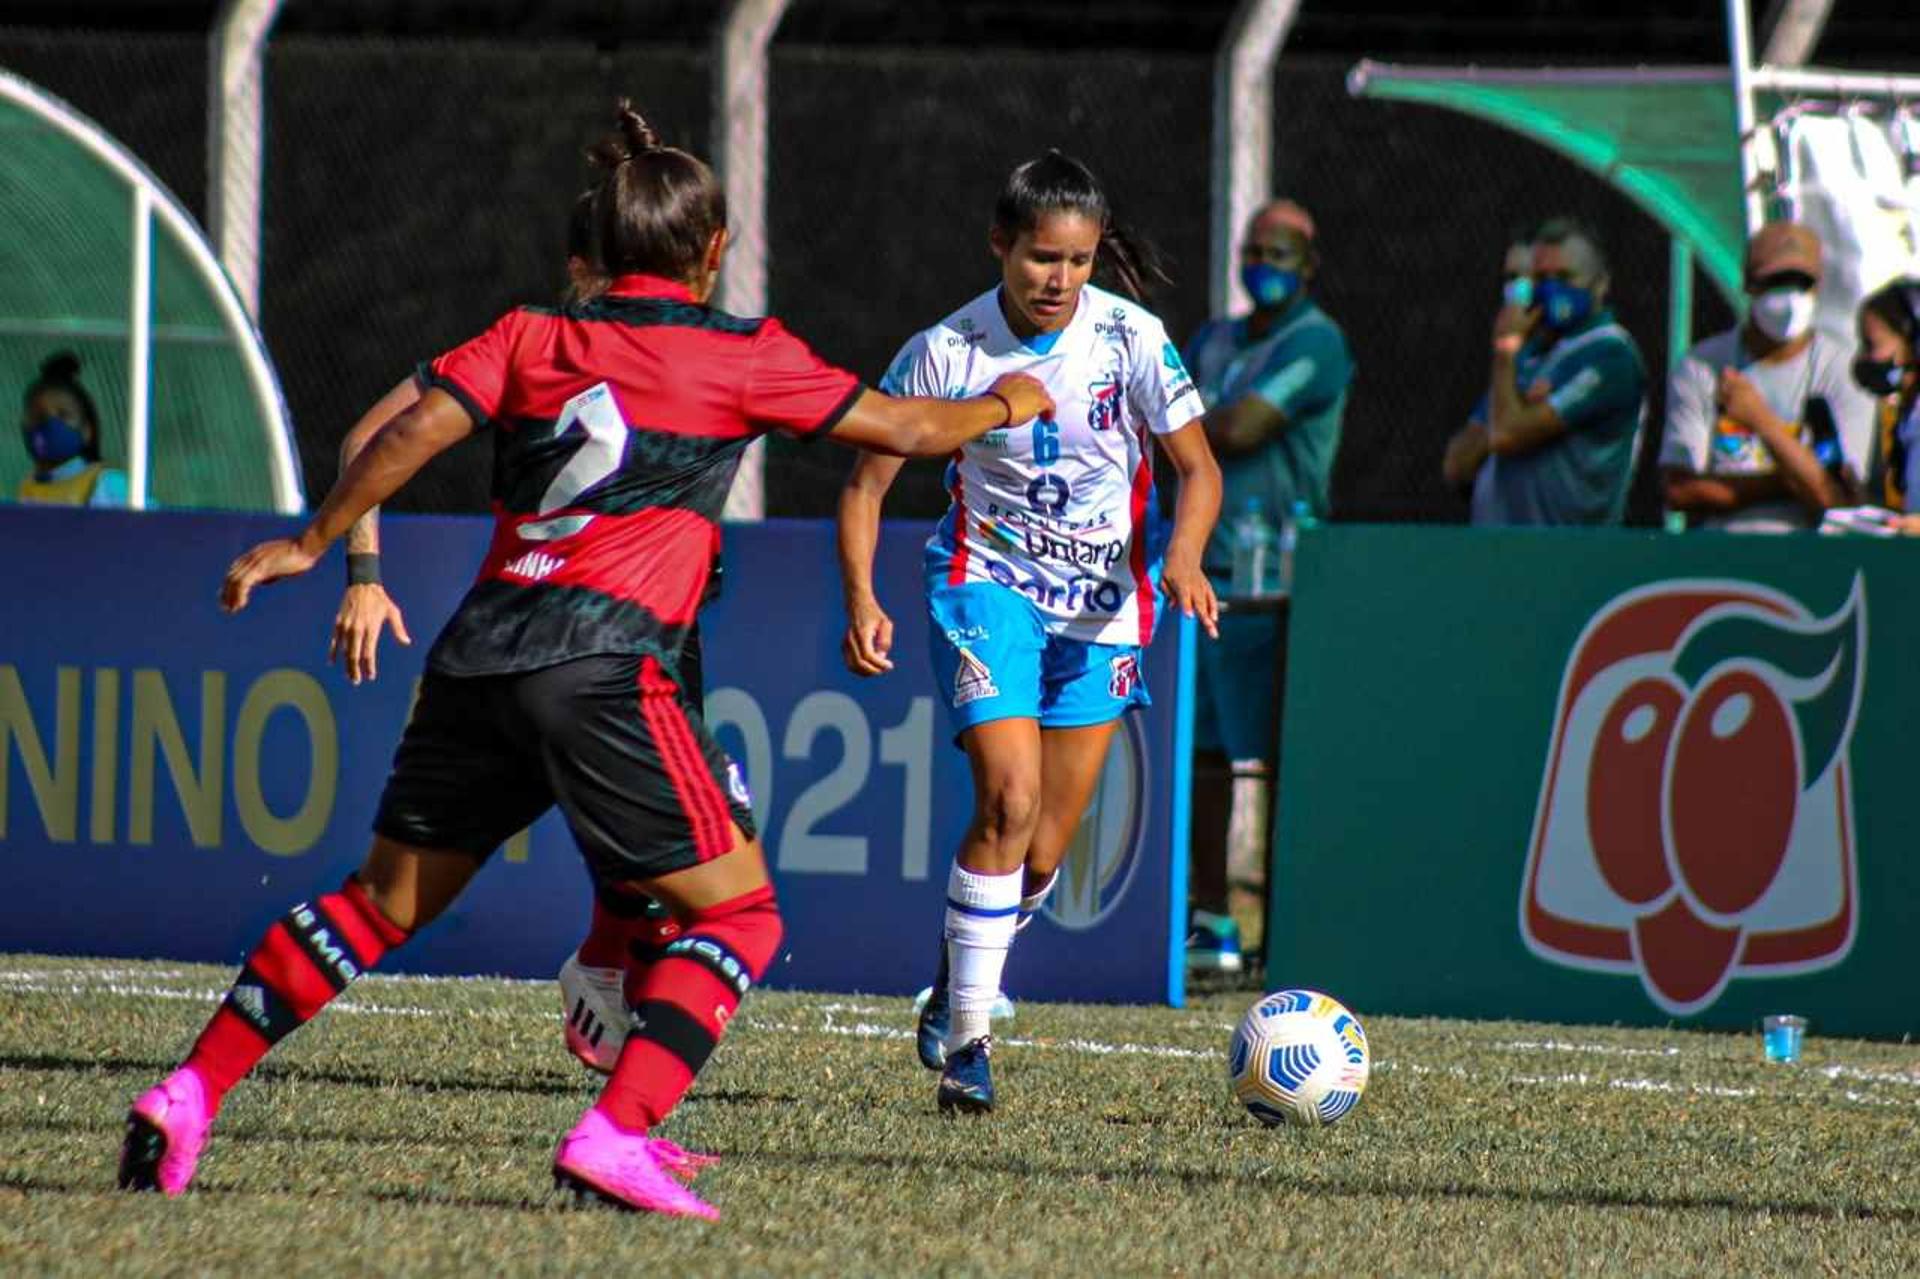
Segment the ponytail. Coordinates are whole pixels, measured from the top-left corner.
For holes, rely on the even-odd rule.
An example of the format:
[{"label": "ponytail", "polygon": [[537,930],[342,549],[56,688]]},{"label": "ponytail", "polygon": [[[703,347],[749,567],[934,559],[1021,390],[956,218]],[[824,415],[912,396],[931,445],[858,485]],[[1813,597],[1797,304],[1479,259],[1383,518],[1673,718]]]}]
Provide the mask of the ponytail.
[{"label": "ponytail", "polygon": [[1117,290],[1138,302],[1144,302],[1159,287],[1174,283],[1164,268],[1162,256],[1151,242],[1124,227],[1110,223],[1103,231],[1095,266]]}]

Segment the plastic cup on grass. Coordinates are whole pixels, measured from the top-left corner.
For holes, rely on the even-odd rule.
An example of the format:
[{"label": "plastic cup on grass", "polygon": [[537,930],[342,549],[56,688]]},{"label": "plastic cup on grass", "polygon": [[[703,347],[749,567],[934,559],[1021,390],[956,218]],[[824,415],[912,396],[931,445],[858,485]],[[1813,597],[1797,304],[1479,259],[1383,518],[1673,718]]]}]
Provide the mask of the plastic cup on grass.
[{"label": "plastic cup on grass", "polygon": [[1787,1014],[1765,1016],[1763,1020],[1763,1047],[1766,1060],[1772,1063],[1793,1063],[1798,1061],[1807,1024],[1805,1017]]}]

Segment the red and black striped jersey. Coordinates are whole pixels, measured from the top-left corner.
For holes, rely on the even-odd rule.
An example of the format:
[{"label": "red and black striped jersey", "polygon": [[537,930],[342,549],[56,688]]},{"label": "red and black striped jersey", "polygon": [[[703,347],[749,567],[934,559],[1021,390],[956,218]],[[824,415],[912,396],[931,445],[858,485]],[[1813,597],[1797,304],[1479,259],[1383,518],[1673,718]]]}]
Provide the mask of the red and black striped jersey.
[{"label": "red and black striped jersey", "polygon": [[427,664],[456,677],[533,670],[590,654],[650,652],[671,668],[718,565],[722,509],[742,453],[756,437],[773,430],[808,436],[832,429],[863,389],[853,375],[827,364],[776,320],[742,318],[696,303],[686,286],[653,276],[620,276],[604,296],[559,308],[525,307],[507,313],[484,333],[421,367],[421,380],[454,396],[494,436],[493,539],[476,581],[434,644]]}]

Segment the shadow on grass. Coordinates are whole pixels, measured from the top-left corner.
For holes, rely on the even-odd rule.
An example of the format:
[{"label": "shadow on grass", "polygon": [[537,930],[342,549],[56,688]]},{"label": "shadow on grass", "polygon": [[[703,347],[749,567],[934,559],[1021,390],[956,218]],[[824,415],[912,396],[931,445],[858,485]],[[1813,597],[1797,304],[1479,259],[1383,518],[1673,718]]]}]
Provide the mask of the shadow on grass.
[{"label": "shadow on grass", "polygon": [[[511,1081],[467,1076],[411,1077],[382,1072],[276,1064],[270,1061],[261,1065],[249,1078],[273,1082],[309,1082],[365,1087],[403,1087],[425,1093],[496,1093],[545,1096],[588,1094],[594,1081],[583,1073],[574,1078],[557,1075],[544,1079]],[[94,1057],[48,1053],[0,1054],[0,1070],[112,1075],[153,1075],[155,1081],[178,1065],[178,1057],[135,1058],[123,1055]]]},{"label": "shadow on grass", "polygon": [[1253,1174],[1194,1170],[1050,1164],[1032,1159],[950,1159],[882,1153],[856,1154],[807,1153],[737,1148],[718,1152],[737,1159],[795,1166],[839,1166],[908,1172],[957,1167],[1039,1180],[1092,1176],[1109,1181],[1148,1181],[1188,1190],[1214,1186],[1245,1186],[1248,1190],[1282,1188],[1308,1195],[1355,1199],[1460,1200],[1570,1207],[1761,1213],[1807,1221],[1848,1220],[1920,1225],[1920,1207],[1894,1207],[1857,1203],[1838,1204],[1714,1194],[1665,1194],[1583,1190],[1521,1189],[1399,1179],[1364,1181],[1306,1177],[1280,1172]]},{"label": "shadow on grass", "polygon": [[[247,1078],[270,1082],[303,1082],[374,1088],[400,1087],[426,1094],[453,1093],[591,1097],[599,1087],[600,1079],[581,1070],[534,1080],[507,1080],[466,1076],[412,1077],[386,1072],[276,1064],[268,1060]],[[65,1074],[154,1076],[154,1082],[179,1063],[175,1057],[94,1057],[48,1053],[0,1054],[0,1070]],[[765,1104],[798,1105],[799,1094],[741,1089],[721,1089],[691,1093],[684,1104],[743,1106]]]},{"label": "shadow on grass", "polygon": [[[892,1154],[811,1154],[734,1148],[716,1151],[731,1158],[798,1167],[834,1166],[911,1172],[958,1165],[978,1171],[1035,1179],[1096,1174],[1107,1180],[1158,1181],[1185,1189],[1222,1185],[1269,1189],[1279,1186],[1309,1195],[1355,1199],[1460,1200],[1599,1209],[1621,1208],[1687,1212],[1765,1213],[1802,1221],[1855,1221],[1903,1225],[1920,1224],[1920,1208],[1885,1207],[1854,1203],[1837,1205],[1787,1200],[1757,1200],[1717,1194],[1642,1194],[1602,1191],[1529,1190],[1398,1180],[1362,1183],[1287,1176],[1182,1170],[1065,1168],[1027,1159],[943,1160]],[[349,1197],[402,1205],[538,1213],[612,1211],[603,1205],[582,1203],[558,1190],[538,1201],[521,1196],[486,1197],[419,1190],[367,1189]],[[108,1167],[99,1177],[73,1181],[52,1180],[35,1174],[0,1168],[0,1191],[86,1195],[116,1193]],[[261,1192],[228,1189],[196,1190],[194,1194],[236,1198]],[[298,1194],[299,1186],[291,1183],[271,1194]]]}]

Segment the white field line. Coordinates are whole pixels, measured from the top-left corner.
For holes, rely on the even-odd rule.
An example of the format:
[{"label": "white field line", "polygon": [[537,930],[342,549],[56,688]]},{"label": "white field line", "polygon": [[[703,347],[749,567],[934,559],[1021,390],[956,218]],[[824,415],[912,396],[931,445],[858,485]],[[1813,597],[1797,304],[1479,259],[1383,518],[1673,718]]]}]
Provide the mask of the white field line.
[{"label": "white field line", "polygon": [[1635,1048],[1613,1045],[1574,1043],[1560,1040],[1528,1041],[1499,1042],[1493,1046],[1503,1051],[1526,1052],[1562,1052],[1609,1056],[1646,1057],[1676,1057],[1682,1055],[1682,1051],[1677,1045],[1654,1048]]},{"label": "white field line", "polygon": [[[164,978],[187,975],[179,970],[78,969],[0,970],[0,994],[87,995],[213,1003],[224,997],[226,989],[169,987],[124,981],[124,977]],[[1508,1076],[1473,1071],[1461,1066],[1432,1066],[1395,1059],[1373,1061],[1372,1071],[1446,1076],[1475,1082],[1540,1087],[1603,1088],[1613,1090],[1745,1099],[1760,1095],[1759,1089],[1615,1076],[1585,1072]],[[740,1022],[753,1030],[895,1041],[913,1038],[913,1032],[902,1027],[865,1021],[838,1023],[837,1014],[887,1014],[894,1011],[885,1005],[834,1002],[809,1010],[821,1016],[821,1024],[764,1021],[749,1015]],[[1101,1056],[1137,1056],[1203,1061],[1225,1061],[1225,1052],[1163,1045],[1091,1040],[1001,1037],[1007,1046]],[[348,994],[329,1006],[347,1014],[423,1018],[462,1017],[502,1022],[526,1018],[549,1022],[560,1020],[560,1013],[508,1008],[431,1008],[414,1005],[363,1002]],[[1643,1049],[1550,1040],[1505,1042],[1493,1047],[1516,1052],[1572,1052],[1671,1059],[1686,1055],[1677,1046]],[[1920,1076],[1831,1064],[1807,1071],[1837,1084],[1843,1081],[1920,1088]],[[374,985],[401,986],[411,983],[451,984],[492,979],[418,977],[409,975],[370,975],[365,981]],[[1906,1100],[1872,1095],[1849,1088],[1839,1094],[1850,1103],[1882,1107],[1920,1104],[1920,1099]]]}]

